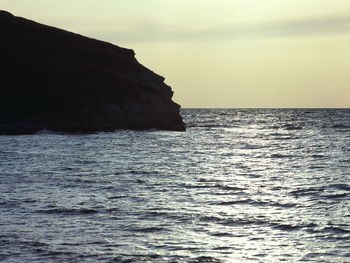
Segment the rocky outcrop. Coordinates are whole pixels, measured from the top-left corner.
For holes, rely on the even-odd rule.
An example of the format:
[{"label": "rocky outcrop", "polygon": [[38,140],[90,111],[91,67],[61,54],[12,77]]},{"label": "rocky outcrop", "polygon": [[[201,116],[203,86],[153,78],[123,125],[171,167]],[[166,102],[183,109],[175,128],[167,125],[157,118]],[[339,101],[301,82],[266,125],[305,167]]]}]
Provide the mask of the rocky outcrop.
[{"label": "rocky outcrop", "polygon": [[14,16],[6,11],[0,11],[0,134],[20,134],[33,133],[42,129],[69,132],[81,132],[110,131],[118,129],[140,129],[185,130],[185,126],[179,112],[181,107],[171,100],[173,93],[171,88],[164,83],[164,78],[160,76],[138,63],[133,50],[119,47],[109,43],[90,38]]}]

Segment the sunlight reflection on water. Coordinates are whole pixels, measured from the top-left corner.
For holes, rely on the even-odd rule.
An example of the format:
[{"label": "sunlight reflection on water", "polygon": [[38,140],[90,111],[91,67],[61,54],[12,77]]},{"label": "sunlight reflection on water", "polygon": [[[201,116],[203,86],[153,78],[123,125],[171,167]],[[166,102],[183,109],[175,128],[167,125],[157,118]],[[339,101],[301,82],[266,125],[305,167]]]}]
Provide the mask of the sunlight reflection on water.
[{"label": "sunlight reflection on water", "polygon": [[[186,123],[190,124],[187,132],[147,131],[143,132],[123,131],[85,135],[45,134],[30,136],[0,136],[0,164],[1,259],[11,262],[83,261],[122,262],[282,262],[345,262],[350,256],[350,183],[350,139],[350,115],[350,110],[327,111],[315,110],[308,114],[303,110],[182,110]],[[335,122],[344,125],[334,127]]]}]

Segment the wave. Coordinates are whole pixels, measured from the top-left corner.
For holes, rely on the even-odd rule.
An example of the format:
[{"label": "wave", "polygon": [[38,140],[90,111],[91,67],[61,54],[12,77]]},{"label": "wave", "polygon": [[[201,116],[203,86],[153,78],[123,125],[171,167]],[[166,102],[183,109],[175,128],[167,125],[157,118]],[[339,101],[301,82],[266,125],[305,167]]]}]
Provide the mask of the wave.
[{"label": "wave", "polygon": [[46,249],[42,248],[38,248],[34,251],[37,253],[44,254],[42,255],[54,257],[59,256],[70,256],[68,257],[75,256],[79,256],[78,254],[73,252],[67,251],[61,251]]},{"label": "wave", "polygon": [[107,199],[112,200],[126,198],[129,196],[110,196],[112,197],[108,197]]},{"label": "wave", "polygon": [[350,129],[350,126],[343,124],[335,124],[330,127],[333,128],[346,129]]},{"label": "wave", "polygon": [[[211,222],[225,226],[235,227],[250,226],[263,226],[278,230],[287,232],[304,230],[311,231],[315,231],[319,227],[316,223],[310,222],[312,223],[299,223],[295,224],[290,222],[284,221],[272,221],[268,218],[232,218],[230,219],[221,217],[211,216],[207,216],[205,217],[201,217],[200,220],[206,222]],[[225,236],[225,232],[221,232],[220,235]]]},{"label": "wave", "polygon": [[282,154],[277,153],[276,154],[272,154],[271,153],[270,158],[276,159],[283,158],[292,158],[297,156]]},{"label": "wave", "polygon": [[235,186],[225,185],[220,184],[216,184],[215,187],[216,187],[223,190],[232,191],[243,191],[247,189],[245,188]]},{"label": "wave", "polygon": [[348,193],[338,193],[340,194],[334,193],[336,194],[325,194],[320,196],[323,198],[343,198],[348,196]]},{"label": "wave", "polygon": [[266,138],[270,140],[297,140],[301,138],[300,136],[297,136],[293,134],[288,133],[284,133],[274,132],[276,133],[271,133],[266,135]]},{"label": "wave", "polygon": [[198,257],[192,258],[189,262],[197,263],[202,262],[215,263],[219,263],[223,262],[223,261],[217,258],[209,256],[200,256]]},{"label": "wave", "polygon": [[325,191],[325,187],[311,187],[307,188],[292,190],[290,193],[290,194],[297,197],[304,196],[314,195],[318,195],[322,192]]},{"label": "wave", "polygon": [[201,184],[195,183],[191,183],[193,184],[187,183],[181,184],[181,188],[182,187],[190,189],[205,189],[212,188],[216,190],[223,190],[232,192],[233,191],[241,192],[247,189],[245,188],[239,187],[222,184],[218,184],[218,183],[214,184],[210,183],[206,184],[202,182],[207,182],[205,181],[200,180]]},{"label": "wave", "polygon": [[251,205],[259,207],[260,206],[270,206],[274,207],[289,208],[294,207],[297,205],[293,203],[282,203],[270,201],[258,201],[250,199],[242,199],[240,200],[226,201],[214,203],[216,205],[227,205],[244,204]]},{"label": "wave", "polygon": [[301,130],[304,128],[300,126],[296,126],[291,124],[286,124],[281,127],[285,130]]},{"label": "wave", "polygon": [[314,154],[309,157],[311,157],[317,159],[322,159],[327,157],[324,155],[318,154]]},{"label": "wave", "polygon": [[292,224],[281,222],[272,222],[268,224],[275,229],[281,230],[284,231],[293,231],[305,229],[313,229],[317,227],[318,227],[318,225],[314,223],[298,224]]},{"label": "wave", "polygon": [[58,208],[53,208],[55,209],[38,210],[37,212],[39,213],[50,214],[54,214],[73,215],[86,215],[97,214],[98,212],[97,210],[93,209],[84,208],[78,209]]},{"label": "wave", "polygon": [[143,175],[158,175],[162,174],[158,171],[153,171],[137,170],[128,170],[124,173],[121,174],[128,174]]},{"label": "wave", "polygon": [[209,234],[212,236],[219,237],[231,237],[235,236],[235,235],[229,232],[214,232]]},{"label": "wave", "polygon": [[319,198],[335,199],[340,198],[344,198],[350,195],[350,185],[346,184],[331,184],[331,185],[319,187],[311,187],[300,189],[293,190],[288,193],[290,194],[297,197],[306,196],[316,196]]},{"label": "wave", "polygon": [[135,228],[131,228],[130,230],[135,232],[150,233],[163,231],[166,229],[159,227],[143,227],[137,228],[139,227],[133,227]]},{"label": "wave", "polygon": [[213,203],[211,204],[214,205],[229,205],[244,204],[248,204],[251,202],[247,199],[243,199],[243,200],[225,201]]},{"label": "wave", "polygon": [[346,228],[339,226],[330,225],[322,227],[316,226],[318,227],[310,228],[306,229],[306,232],[312,233],[314,235],[318,236],[318,235],[323,237],[324,238],[333,240],[346,240],[348,241],[350,237],[350,228]]},{"label": "wave", "polygon": [[146,218],[164,217],[169,217],[170,215],[170,214],[166,212],[152,211],[148,211],[144,213],[143,212],[143,217]]},{"label": "wave", "polygon": [[256,149],[263,149],[268,147],[263,145],[249,144],[245,144],[240,147],[238,148],[243,149],[249,149],[247,150],[251,149],[253,150]]},{"label": "wave", "polygon": [[350,185],[348,184],[333,184],[329,185],[330,188],[334,188],[340,190],[350,191]]},{"label": "wave", "polygon": [[340,227],[332,226],[328,226],[321,229],[321,231],[325,232],[329,232],[337,234],[350,234],[350,227],[349,229],[345,229]]}]

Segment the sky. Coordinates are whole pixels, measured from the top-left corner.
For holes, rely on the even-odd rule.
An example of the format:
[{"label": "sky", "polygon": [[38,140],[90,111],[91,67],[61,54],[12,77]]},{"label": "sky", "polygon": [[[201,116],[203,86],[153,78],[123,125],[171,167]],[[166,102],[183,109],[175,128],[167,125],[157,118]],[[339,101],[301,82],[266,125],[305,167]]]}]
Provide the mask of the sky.
[{"label": "sky", "polygon": [[350,0],[146,0],[0,0],[0,9],[6,10],[16,15],[85,35],[107,41],[122,47],[132,48],[136,53],[136,58],[144,65],[164,77],[175,93],[173,99],[184,108],[313,108],[350,108]]}]

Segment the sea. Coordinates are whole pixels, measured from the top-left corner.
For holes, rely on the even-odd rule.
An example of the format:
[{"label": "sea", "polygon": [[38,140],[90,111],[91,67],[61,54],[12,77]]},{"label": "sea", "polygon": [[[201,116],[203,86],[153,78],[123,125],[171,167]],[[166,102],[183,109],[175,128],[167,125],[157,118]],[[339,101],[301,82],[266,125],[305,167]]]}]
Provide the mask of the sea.
[{"label": "sea", "polygon": [[0,136],[0,262],[7,262],[350,262],[350,109],[182,109],[181,113],[187,126],[187,132],[177,132],[150,130],[144,131],[123,130],[90,134],[64,134],[42,131],[34,135]]}]

